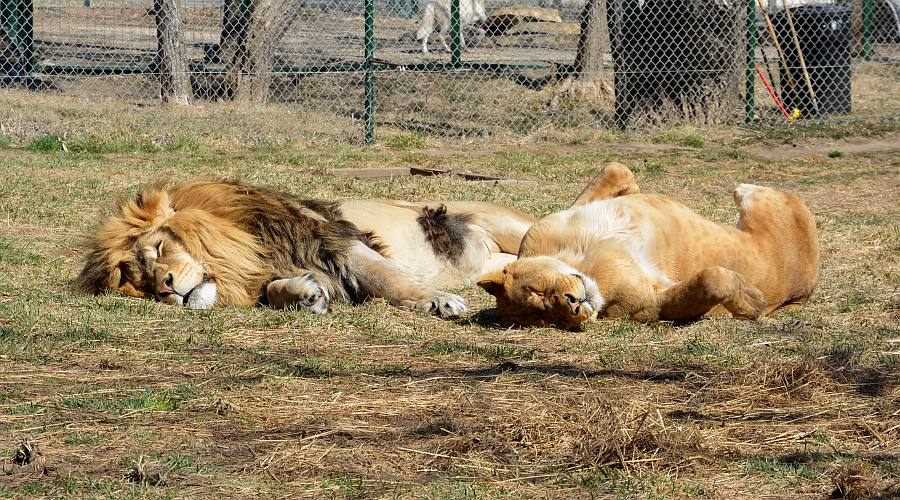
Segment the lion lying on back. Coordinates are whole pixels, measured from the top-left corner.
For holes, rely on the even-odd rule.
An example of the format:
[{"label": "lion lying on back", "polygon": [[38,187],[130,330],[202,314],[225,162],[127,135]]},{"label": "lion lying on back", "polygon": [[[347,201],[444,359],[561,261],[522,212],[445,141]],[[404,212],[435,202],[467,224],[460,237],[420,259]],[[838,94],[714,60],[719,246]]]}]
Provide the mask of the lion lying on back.
[{"label": "lion lying on back", "polygon": [[392,304],[442,316],[455,316],[467,310],[463,298],[437,289],[470,284],[483,273],[509,262],[534,218],[519,211],[480,202],[413,203],[383,200],[364,200],[339,203],[305,200],[289,194],[236,182],[196,181],[168,187],[145,188],[133,199],[125,200],[92,238],[88,258],[75,283],[77,289],[94,294],[109,290],[189,308],[206,308],[217,305],[296,307],[324,315],[335,300],[358,302],[373,297],[382,297]]},{"label": "lion lying on back", "polygon": [[814,218],[800,199],[793,194],[745,183],[735,187],[734,198],[740,210],[737,228],[710,222],[676,201],[662,195],[640,194],[631,171],[619,164],[609,164],[580,195],[570,209],[547,216],[534,224],[523,239],[517,260],[482,277],[477,284],[496,297],[497,305],[505,323],[524,325],[552,325],[571,330],[590,318],[627,316],[639,321],[667,320],[690,321],[710,312],[728,312],[739,318],[755,318],[785,306],[796,307],[806,301],[816,285],[819,271],[819,251]]}]

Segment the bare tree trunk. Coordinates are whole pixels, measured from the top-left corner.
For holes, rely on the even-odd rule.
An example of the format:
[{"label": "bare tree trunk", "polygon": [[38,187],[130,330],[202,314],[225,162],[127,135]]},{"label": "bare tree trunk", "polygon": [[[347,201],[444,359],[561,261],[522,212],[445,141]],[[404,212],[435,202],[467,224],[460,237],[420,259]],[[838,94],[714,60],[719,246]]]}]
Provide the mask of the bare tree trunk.
[{"label": "bare tree trunk", "polygon": [[[304,0],[226,0],[223,27],[223,42],[220,48],[221,57],[227,66],[224,85],[226,96],[231,99],[263,102],[268,98],[271,84],[275,49],[298,16]],[[226,34],[228,27],[233,31]]]},{"label": "bare tree trunk", "polygon": [[630,128],[677,123],[713,124],[731,121],[742,115],[743,106],[741,89],[745,71],[746,3],[715,0],[657,0],[641,4],[630,0],[609,0],[611,8],[609,12],[613,55],[615,68],[615,120],[621,127]]},{"label": "bare tree trunk", "polygon": [[581,28],[576,56],[574,64],[565,71],[565,78],[555,93],[551,103],[555,104],[559,97],[566,95],[581,99],[607,99],[612,97],[614,75],[611,67],[606,67],[605,60],[611,53],[611,44],[607,16],[607,0],[587,0],[581,12]]},{"label": "bare tree trunk", "polygon": [[192,91],[190,83],[190,75],[186,58],[181,10],[178,0],[154,0],[154,8],[158,43],[157,64],[160,80],[160,94],[163,102],[170,102],[187,105],[192,101]]},{"label": "bare tree trunk", "polygon": [[577,81],[576,87],[605,96],[612,95],[613,72],[611,67],[607,68],[604,63],[605,58],[611,54],[611,46],[607,15],[607,0],[588,0],[583,8],[581,16],[581,30],[578,47],[574,64],[574,68]]},{"label": "bare tree trunk", "polygon": [[224,0],[223,5],[223,15],[222,28],[219,45],[211,61],[214,65],[223,62],[231,62],[234,58],[235,53],[238,47],[243,45],[246,34],[246,24],[249,19],[249,15],[245,11],[249,9],[250,4],[249,0]]}]

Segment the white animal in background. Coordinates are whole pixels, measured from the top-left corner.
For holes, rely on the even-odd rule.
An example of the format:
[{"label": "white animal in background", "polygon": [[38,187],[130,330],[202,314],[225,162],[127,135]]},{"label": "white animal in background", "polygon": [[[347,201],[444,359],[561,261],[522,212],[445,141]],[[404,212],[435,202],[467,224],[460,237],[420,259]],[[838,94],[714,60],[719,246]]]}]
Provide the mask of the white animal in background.
[{"label": "white animal in background", "polygon": [[[428,53],[427,43],[430,37],[436,30],[444,47],[448,52],[450,49],[447,43],[447,37],[450,33],[450,0],[424,0],[422,15],[416,35],[416,40],[422,42],[422,53]],[[459,0],[460,10],[459,14],[461,27],[474,24],[480,21],[486,20],[485,0]],[[460,35],[461,46],[465,46],[461,30]]]}]

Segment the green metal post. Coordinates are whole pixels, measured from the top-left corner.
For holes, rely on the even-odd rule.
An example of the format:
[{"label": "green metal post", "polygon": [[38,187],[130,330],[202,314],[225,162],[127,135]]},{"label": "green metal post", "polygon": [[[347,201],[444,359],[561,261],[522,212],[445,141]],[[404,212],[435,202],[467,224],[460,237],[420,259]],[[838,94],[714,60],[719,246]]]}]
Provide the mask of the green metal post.
[{"label": "green metal post", "polygon": [[863,58],[866,60],[870,60],[872,56],[872,36],[873,8],[874,0],[863,0]]},{"label": "green metal post", "polygon": [[747,0],[747,43],[746,66],[746,81],[745,100],[746,122],[749,124],[753,123],[755,116],[755,60],[756,38],[756,0]]},{"label": "green metal post", "polygon": [[375,117],[375,98],[374,81],[375,71],[374,64],[375,42],[374,24],[375,10],[375,0],[365,0],[364,35],[365,50],[364,59],[364,85],[365,89],[364,106],[364,111],[365,135],[364,142],[367,146],[372,143],[374,139]]},{"label": "green metal post", "polygon": [[450,44],[451,56],[451,65],[455,68],[460,66],[461,58],[461,33],[460,10],[460,0],[452,0],[451,3],[450,16],[451,40]]}]

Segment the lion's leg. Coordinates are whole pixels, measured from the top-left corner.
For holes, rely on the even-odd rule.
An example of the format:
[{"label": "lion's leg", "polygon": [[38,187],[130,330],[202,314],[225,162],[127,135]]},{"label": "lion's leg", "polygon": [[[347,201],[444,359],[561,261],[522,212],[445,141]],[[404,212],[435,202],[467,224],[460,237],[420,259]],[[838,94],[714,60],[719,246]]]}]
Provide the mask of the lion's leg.
[{"label": "lion's leg", "polygon": [[361,243],[355,243],[350,252],[354,275],[358,281],[364,294],[371,297],[383,298],[393,305],[445,317],[453,317],[465,312],[467,308],[465,300],[458,296],[437,290],[421,283],[375,251]]},{"label": "lion's leg", "polygon": [[576,199],[572,206],[580,206],[596,201],[604,200],[630,194],[638,194],[640,191],[633,174],[626,166],[618,163],[608,163],[601,171],[584,189]]},{"label": "lion's leg", "polygon": [[270,306],[277,308],[297,307],[318,314],[326,314],[330,312],[332,297],[327,287],[322,284],[327,280],[318,278],[315,272],[306,272],[295,277],[275,280],[266,287],[266,297]]},{"label": "lion's leg", "polygon": [[774,230],[779,233],[786,232],[796,233],[798,237],[812,230],[812,239],[815,239],[814,229],[815,223],[810,214],[799,222],[797,227],[789,226],[779,223],[785,220],[785,214],[798,213],[797,206],[791,206],[788,195],[768,187],[749,184],[737,184],[732,191],[735,204],[739,208],[738,228],[751,234],[755,232],[770,233]]},{"label": "lion's leg", "polygon": [[749,233],[751,228],[755,225],[751,222],[766,224],[766,218],[757,216],[756,212],[764,202],[763,198],[765,197],[767,188],[765,188],[751,184],[737,184],[732,191],[734,202],[739,210],[738,228]]},{"label": "lion's leg", "polygon": [[516,255],[501,252],[497,253],[492,253],[484,262],[478,276],[482,276],[488,274],[501,271],[507,265],[517,259]]},{"label": "lion's leg", "polygon": [[766,301],[761,291],[746,281],[739,273],[720,267],[711,267],[701,271],[690,278],[666,290],[659,295],[659,320],[688,321],[699,318],[715,306],[722,305],[737,318],[748,319],[757,319],[766,308]]}]

